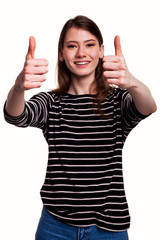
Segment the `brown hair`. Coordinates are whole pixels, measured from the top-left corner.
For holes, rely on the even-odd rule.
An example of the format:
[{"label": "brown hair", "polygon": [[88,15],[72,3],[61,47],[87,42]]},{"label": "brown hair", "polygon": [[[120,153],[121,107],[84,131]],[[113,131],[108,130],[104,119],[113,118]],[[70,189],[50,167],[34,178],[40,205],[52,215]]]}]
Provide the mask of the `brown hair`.
[{"label": "brown hair", "polygon": [[[65,63],[65,61],[60,61],[60,55],[63,49],[64,39],[66,34],[68,30],[72,27],[80,28],[88,31],[96,37],[98,41],[100,47],[103,43],[103,38],[101,33],[98,27],[92,20],[87,17],[80,15],[74,18],[67,21],[62,29],[59,40],[58,47],[58,61],[57,65],[58,69],[58,88],[52,91],[58,93],[63,94],[67,93],[69,89],[71,81],[71,77],[70,72]],[[103,114],[101,110],[101,104],[108,94],[109,94],[110,88],[109,84],[103,76],[103,69],[102,65],[103,63],[102,59],[99,59],[99,62],[95,72],[95,82],[94,82],[96,86],[96,97],[94,100],[94,105],[98,104],[98,111],[103,117]]]}]

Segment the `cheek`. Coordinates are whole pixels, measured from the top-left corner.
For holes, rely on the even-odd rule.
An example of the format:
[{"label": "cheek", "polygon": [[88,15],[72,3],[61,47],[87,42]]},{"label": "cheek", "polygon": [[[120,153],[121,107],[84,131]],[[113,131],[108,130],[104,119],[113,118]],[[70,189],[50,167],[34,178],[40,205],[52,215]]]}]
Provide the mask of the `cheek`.
[{"label": "cheek", "polygon": [[100,57],[100,55],[98,51],[96,52],[92,55],[94,60],[95,64],[98,65]]},{"label": "cheek", "polygon": [[96,60],[94,61],[99,60],[100,56],[100,53],[97,49],[97,51],[95,51],[92,53],[92,57]]},{"label": "cheek", "polygon": [[63,54],[64,60],[66,62],[66,66],[67,65],[71,63],[73,59],[73,54],[66,52]]}]

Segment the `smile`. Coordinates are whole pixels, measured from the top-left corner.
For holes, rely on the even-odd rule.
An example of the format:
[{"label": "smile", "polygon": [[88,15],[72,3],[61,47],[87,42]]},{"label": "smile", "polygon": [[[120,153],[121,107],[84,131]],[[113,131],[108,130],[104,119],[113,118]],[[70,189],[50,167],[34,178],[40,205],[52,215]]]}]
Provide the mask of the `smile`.
[{"label": "smile", "polygon": [[81,62],[75,62],[76,65],[85,65],[91,63],[88,61],[85,61]]}]

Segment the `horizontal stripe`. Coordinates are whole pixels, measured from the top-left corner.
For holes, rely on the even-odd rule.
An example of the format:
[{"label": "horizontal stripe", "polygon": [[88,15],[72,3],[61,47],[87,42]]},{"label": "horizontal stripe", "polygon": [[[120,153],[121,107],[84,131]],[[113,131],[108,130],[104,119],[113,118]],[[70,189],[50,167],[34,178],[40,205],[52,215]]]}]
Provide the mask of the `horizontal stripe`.
[{"label": "horizontal stripe", "polygon": [[[81,159],[75,158],[73,156],[69,158],[65,157],[63,157],[63,163],[66,159],[67,162],[69,160],[80,161],[78,160],[83,161],[90,161],[105,160],[110,160],[110,157],[102,157],[104,158],[100,157],[96,158],[97,157],[91,158],[87,157],[89,158],[79,158]],[[49,161],[53,161],[58,159],[54,157],[50,157],[49,160]],[[113,159],[116,158],[114,159],[119,158],[120,158],[121,155],[115,155],[114,154]],[[96,164],[95,165],[96,167]]]},{"label": "horizontal stripe", "polygon": [[[110,166],[114,164],[117,164],[115,165],[120,164],[121,166],[121,163],[117,162],[113,163],[105,164],[98,164],[100,165],[96,164],[96,166],[94,165],[85,165],[87,164],[83,165],[78,164],[78,168],[79,167],[87,167],[91,168],[94,167],[92,168],[103,167]],[[51,164],[47,167],[61,167],[63,165],[60,164]],[[77,166],[77,165],[65,164],[63,164],[64,167],[71,167],[76,168]]]},{"label": "horizontal stripe", "polygon": [[[64,219],[66,219],[70,220],[71,218],[64,217]],[[91,219],[97,219],[95,218],[86,218],[86,220]],[[47,204],[46,206],[53,206],[51,204]],[[120,225],[127,224],[129,224],[127,223],[129,222],[125,223],[120,224]],[[105,222],[101,220],[98,220],[105,223],[107,223],[107,222]],[[59,216],[54,213],[55,216],[59,217]],[[80,225],[84,227],[87,225]],[[80,219],[82,218],[78,219],[76,220],[82,220]],[[108,224],[110,224],[110,222],[108,222]],[[76,226],[78,225],[73,225]],[[116,225],[115,223],[114,225]],[[74,221],[74,218],[73,219]],[[119,223],[118,222],[118,224],[119,224]],[[90,226],[90,225],[89,224],[89,226]],[[111,230],[111,229],[110,228],[110,230]]]},{"label": "horizontal stripe", "polygon": [[[106,187],[107,186],[111,184],[107,183],[109,184],[103,183],[101,183],[97,185],[96,184],[84,185],[80,185],[76,184],[76,187],[80,187],[85,188],[91,187],[104,186]],[[63,187],[67,188],[65,187],[70,187],[72,188],[73,186],[69,184],[54,184],[54,188],[57,187]],[[120,189],[118,185],[117,187],[119,188],[111,188],[107,191],[120,191],[124,192],[124,189]],[[53,186],[52,184],[48,184],[44,183],[44,186],[47,186],[45,187],[49,186],[53,187]],[[114,184],[121,184],[118,182],[119,183],[113,182],[111,183]],[[43,191],[45,190],[40,190]]]},{"label": "horizontal stripe", "polygon": [[122,151],[125,140],[132,129],[145,117],[138,112],[128,91],[117,88],[101,103],[102,112],[108,117],[104,118],[95,110],[93,95],[85,95],[79,96],[67,94],[62,95],[51,92],[37,94],[25,103],[25,110],[19,117],[12,117],[8,115],[4,107],[4,115],[7,122],[20,127],[26,127],[30,126],[40,128],[42,131],[49,147],[48,162],[45,180],[40,192],[43,203],[51,214],[61,219],[74,226],[85,226],[96,225],[102,229],[115,232],[128,229],[130,224],[130,217],[124,189],[122,166]]},{"label": "horizontal stripe", "polygon": [[[109,202],[102,204],[95,204],[93,205],[89,204],[91,205],[86,204],[82,205],[84,204],[75,204],[75,200],[77,199],[73,199],[74,204],[72,206],[72,202],[71,204],[64,203],[66,204],[59,203],[61,204],[55,203],[53,204],[54,208],[55,206],[59,207],[58,206],[62,207],[61,206],[69,207],[73,207],[80,208],[78,207],[85,208],[89,208],[102,206],[101,207],[103,206],[110,205],[118,204],[118,206],[121,205],[125,205],[128,203],[126,202],[121,203],[117,202],[118,203]],[[47,197],[43,197],[42,195],[42,199],[52,200],[52,198]],[[57,199],[55,198],[54,200],[60,201],[60,200],[58,197]],[[78,198],[78,201],[82,201],[82,199],[79,200]],[[71,200],[69,199],[68,199],[64,198],[66,200]],[[90,200],[91,202],[91,199],[87,199]],[[63,199],[63,198],[61,199],[62,201]]]}]

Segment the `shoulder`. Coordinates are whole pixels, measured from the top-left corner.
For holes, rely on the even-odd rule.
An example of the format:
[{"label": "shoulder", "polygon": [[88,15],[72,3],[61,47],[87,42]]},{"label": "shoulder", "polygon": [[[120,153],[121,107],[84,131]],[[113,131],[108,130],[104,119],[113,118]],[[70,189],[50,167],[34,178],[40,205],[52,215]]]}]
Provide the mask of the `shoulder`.
[{"label": "shoulder", "polygon": [[54,103],[55,98],[59,97],[57,96],[59,95],[50,91],[47,92],[40,92],[32,96],[30,99],[31,100],[37,99],[38,100],[39,99],[40,100],[53,101]]}]

